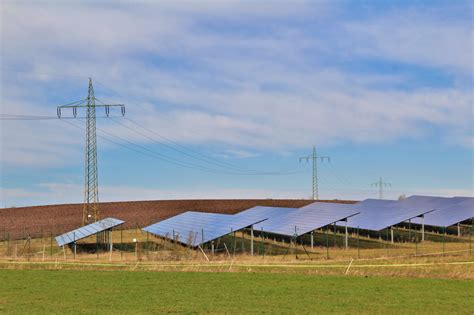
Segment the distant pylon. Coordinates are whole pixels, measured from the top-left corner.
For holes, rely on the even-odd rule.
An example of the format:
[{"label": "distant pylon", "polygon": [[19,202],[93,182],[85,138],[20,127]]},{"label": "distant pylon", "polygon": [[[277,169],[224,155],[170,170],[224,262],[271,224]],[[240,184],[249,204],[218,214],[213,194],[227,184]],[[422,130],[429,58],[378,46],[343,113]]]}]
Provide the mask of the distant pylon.
[{"label": "distant pylon", "polygon": [[379,181],[376,182],[371,184],[371,186],[374,186],[379,188],[379,199],[383,199],[383,188],[386,187],[391,187],[391,183],[384,182],[381,176],[379,180]]},{"label": "distant pylon", "polygon": [[318,160],[319,158],[322,163],[325,159],[329,162],[330,162],[330,157],[322,156],[318,156],[316,151],[316,147],[314,145],[313,147],[313,151],[312,155],[307,156],[299,158],[299,161],[306,160],[307,163],[311,158],[312,162],[312,199],[315,200],[319,200],[318,181],[318,174],[317,170],[318,166]]},{"label": "distant pylon", "polygon": [[85,158],[85,183],[84,196],[83,219],[83,225],[86,225],[95,222],[100,219],[99,205],[98,182],[97,146],[96,127],[96,107],[104,107],[107,118],[109,114],[110,107],[117,106],[121,107],[121,112],[123,116],[125,113],[125,106],[122,104],[103,104],[97,105],[91,78],[89,78],[88,95],[86,99],[82,101],[73,103],[73,105],[58,106],[57,110],[58,118],[61,118],[61,109],[66,108],[72,108],[74,117],[77,117],[77,108],[86,108],[86,135]]}]

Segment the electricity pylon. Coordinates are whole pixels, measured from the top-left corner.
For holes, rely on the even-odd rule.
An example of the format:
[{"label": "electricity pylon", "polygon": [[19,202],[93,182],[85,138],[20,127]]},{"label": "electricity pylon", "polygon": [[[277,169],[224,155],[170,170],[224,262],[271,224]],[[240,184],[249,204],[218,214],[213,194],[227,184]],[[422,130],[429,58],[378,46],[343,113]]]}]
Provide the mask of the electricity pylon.
[{"label": "electricity pylon", "polygon": [[71,108],[73,112],[73,115],[76,119],[78,108],[86,108],[86,135],[85,158],[85,183],[84,196],[83,219],[83,225],[86,225],[95,222],[100,219],[99,205],[98,184],[97,144],[96,127],[96,107],[104,107],[105,109],[106,116],[109,117],[110,107],[120,107],[123,116],[125,113],[125,105],[121,104],[96,104],[96,100],[98,100],[94,95],[94,91],[91,78],[89,78],[88,95],[86,99],[84,100],[72,103],[70,105],[58,106],[57,111],[58,118],[61,118],[61,109],[67,108]]},{"label": "electricity pylon", "polygon": [[324,162],[325,158],[329,163],[330,161],[330,157],[322,156],[318,156],[316,152],[316,148],[317,147],[313,146],[313,151],[312,155],[299,158],[299,161],[306,160],[307,163],[311,158],[312,162],[312,199],[314,200],[318,200],[319,198],[318,185],[318,175],[317,171],[318,165],[318,160],[319,158],[321,162]]},{"label": "electricity pylon", "polygon": [[371,184],[372,187],[378,187],[379,189],[379,199],[383,199],[383,188],[386,187],[391,187],[391,183],[384,182],[381,176],[379,180],[379,181],[376,182]]}]

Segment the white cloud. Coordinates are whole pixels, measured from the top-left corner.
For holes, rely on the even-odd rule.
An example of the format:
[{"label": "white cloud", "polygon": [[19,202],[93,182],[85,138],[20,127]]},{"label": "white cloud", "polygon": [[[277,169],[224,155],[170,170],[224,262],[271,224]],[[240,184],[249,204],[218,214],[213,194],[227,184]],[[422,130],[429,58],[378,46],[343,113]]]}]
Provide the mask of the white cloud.
[{"label": "white cloud", "polygon": [[445,68],[466,73],[470,76],[474,69],[473,60],[474,36],[472,23],[461,19],[456,21],[443,19],[438,15],[433,16],[417,12],[398,11],[384,16],[363,21],[345,23],[345,28],[351,39],[351,53],[359,54],[421,65]]},{"label": "white cloud", "polygon": [[[399,13],[361,21],[329,24],[329,37],[311,34],[305,29],[283,21],[330,19],[332,12],[330,3],[295,3],[265,2],[260,4],[232,1],[225,4],[209,2],[202,6],[185,3],[142,3],[134,7],[123,3],[113,8],[88,4],[26,4],[2,3],[2,66],[13,71],[11,78],[2,72],[2,111],[54,113],[54,106],[40,108],[35,101],[40,97],[47,102],[61,95],[62,90],[52,92],[49,87],[86,85],[85,79],[90,75],[123,94],[113,98],[128,104],[127,115],[144,126],[177,141],[185,143],[210,143],[223,145],[223,151],[245,152],[259,150],[272,150],[284,152],[313,144],[361,143],[394,141],[398,139],[429,136],[431,126],[441,129],[445,143],[472,147],[473,99],[471,89],[453,87],[421,88],[405,91],[396,87],[406,79],[400,74],[363,74],[317,61],[329,56],[368,56],[464,72],[472,70],[472,29],[458,21],[437,22],[436,17],[426,17],[421,13]],[[48,166],[67,163],[69,157],[80,152],[82,136],[70,137],[73,127],[57,127],[58,121],[42,123],[2,122],[2,164]],[[99,127],[132,141],[150,141],[122,127],[108,124]],[[106,89],[102,84],[95,85],[98,96]],[[222,29],[211,24],[217,20]],[[234,23],[245,29],[233,29]],[[86,15],[88,23],[80,23]],[[178,64],[171,68],[167,62]],[[244,32],[247,27],[255,32]],[[26,72],[15,73],[16,68]]]}]

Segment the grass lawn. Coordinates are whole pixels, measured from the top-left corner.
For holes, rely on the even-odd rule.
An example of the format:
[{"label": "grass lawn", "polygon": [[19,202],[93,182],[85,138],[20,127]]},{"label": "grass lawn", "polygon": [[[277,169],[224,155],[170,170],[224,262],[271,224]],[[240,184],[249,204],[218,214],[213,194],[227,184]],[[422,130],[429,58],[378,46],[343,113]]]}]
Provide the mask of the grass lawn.
[{"label": "grass lawn", "polygon": [[286,274],[240,273],[194,273],[113,271],[21,270],[0,270],[0,312],[29,314],[36,313],[160,313],[168,312],[195,313],[339,313],[474,313],[474,282],[469,280],[417,279],[404,278],[370,277],[317,276]]}]

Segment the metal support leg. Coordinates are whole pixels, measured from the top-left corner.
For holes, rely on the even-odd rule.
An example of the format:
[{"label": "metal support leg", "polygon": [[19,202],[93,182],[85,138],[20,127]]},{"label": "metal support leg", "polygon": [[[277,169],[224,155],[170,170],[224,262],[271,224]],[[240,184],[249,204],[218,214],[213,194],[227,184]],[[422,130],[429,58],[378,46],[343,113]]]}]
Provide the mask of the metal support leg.
[{"label": "metal support leg", "polygon": [[76,259],[77,247],[75,235],[75,231],[73,234],[74,243],[73,241],[74,251],[74,259]]},{"label": "metal support leg", "polygon": [[425,239],[425,235],[424,220],[424,215],[422,215],[422,241],[426,240]]},{"label": "metal support leg", "polygon": [[390,227],[391,238],[391,242],[393,245],[394,241],[394,235],[393,226]]},{"label": "metal support leg", "polygon": [[112,230],[110,230],[109,233],[109,249],[111,254],[112,254],[113,248],[112,232]]},{"label": "metal support leg", "polygon": [[457,231],[458,237],[461,237],[461,230],[460,223],[458,223],[457,226]]},{"label": "metal support leg", "polygon": [[251,254],[253,257],[254,253],[254,237],[253,224],[250,229],[251,229]]},{"label": "metal support leg", "polygon": [[345,247],[347,250],[349,246],[348,241],[348,234],[347,219],[345,221]]},{"label": "metal support leg", "polygon": [[315,232],[311,231],[311,249],[313,249],[314,245],[314,233]]},{"label": "metal support leg", "polygon": [[411,219],[408,220],[409,228],[408,226],[409,232],[408,230],[409,236],[409,241],[411,241]]},{"label": "metal support leg", "polygon": [[215,252],[214,241],[211,241],[211,251],[213,255]]}]

